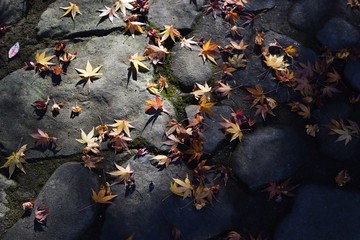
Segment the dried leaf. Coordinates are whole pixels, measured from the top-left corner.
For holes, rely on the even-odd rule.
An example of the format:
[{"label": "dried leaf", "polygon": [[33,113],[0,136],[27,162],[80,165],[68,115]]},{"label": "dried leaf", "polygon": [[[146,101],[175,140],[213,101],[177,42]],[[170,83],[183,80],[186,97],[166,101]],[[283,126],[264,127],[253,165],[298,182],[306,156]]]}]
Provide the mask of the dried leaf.
[{"label": "dried leaf", "polygon": [[19,51],[20,50],[20,46],[19,42],[16,42],[10,49],[8,53],[8,58],[10,59],[14,57]]},{"label": "dried leaf", "polygon": [[71,16],[73,20],[74,20],[74,19],[77,14],[81,14],[79,6],[70,2],[70,6],[66,7],[59,7],[62,9],[66,11],[61,17],[61,18],[69,14],[70,12],[71,14]]},{"label": "dried leaf", "polygon": [[25,173],[24,167],[23,167],[22,163],[25,163],[25,156],[24,152],[26,151],[27,144],[24,144],[17,152],[13,152],[10,156],[6,158],[7,160],[0,168],[4,168],[8,167],[9,169],[9,179],[10,179],[15,169],[15,167],[19,168],[21,171]]},{"label": "dried leaf", "polygon": [[179,31],[172,25],[164,25],[165,30],[161,32],[160,31],[160,35],[162,35],[162,37],[160,41],[163,42],[170,37],[174,43],[175,41],[176,43],[176,38],[179,38],[181,35]]},{"label": "dried leaf", "polygon": [[347,170],[343,169],[345,170],[341,170],[336,176],[335,179],[335,183],[340,187],[344,186],[351,180],[351,176],[348,174]]},{"label": "dried leaf", "polygon": [[92,191],[92,198],[96,203],[107,204],[111,204],[110,200],[118,196],[116,195],[107,195],[106,189],[105,187],[101,187],[97,195],[93,188]]},{"label": "dried leaf", "polygon": [[128,164],[126,168],[123,167],[114,163],[117,169],[118,170],[107,173],[110,174],[112,176],[116,177],[116,183],[119,183],[124,182],[125,186],[126,185],[128,181],[134,172],[130,168],[130,164]]},{"label": "dried leaf", "polygon": [[170,190],[175,194],[182,197],[184,199],[188,197],[192,197],[193,186],[192,186],[188,177],[188,175],[186,175],[186,177],[184,181],[181,180],[176,178],[173,178],[173,182],[170,185]]},{"label": "dried leaf", "polygon": [[49,214],[49,210],[45,205],[42,205],[38,206],[35,210],[35,219],[38,223],[43,224],[45,224],[47,218]]},{"label": "dried leaf", "polygon": [[220,52],[216,50],[218,47],[218,45],[216,44],[211,44],[211,39],[209,39],[202,47],[202,49],[200,53],[199,52],[199,56],[202,56],[204,62],[205,62],[207,58],[209,60],[216,65],[217,65],[217,63],[213,56],[214,55],[220,55]]}]

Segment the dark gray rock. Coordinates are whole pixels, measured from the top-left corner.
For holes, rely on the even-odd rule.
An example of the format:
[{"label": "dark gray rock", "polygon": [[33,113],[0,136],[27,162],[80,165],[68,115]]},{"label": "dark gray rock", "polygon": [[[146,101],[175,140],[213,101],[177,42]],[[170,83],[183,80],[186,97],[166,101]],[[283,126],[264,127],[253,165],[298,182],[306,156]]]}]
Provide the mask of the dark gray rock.
[{"label": "dark gray rock", "polygon": [[315,1],[311,0],[298,0],[292,7],[289,14],[288,20],[291,25],[300,30],[306,30],[313,29],[319,25],[323,20],[323,19],[332,7],[334,1],[320,0]]},{"label": "dark gray rock", "polygon": [[360,34],[358,30],[348,22],[341,18],[331,18],[317,34],[317,38],[324,46],[328,47],[332,50],[338,50],[352,47],[358,43],[360,39]]},{"label": "dark gray rock", "polygon": [[347,83],[359,92],[360,92],[360,62],[355,60],[349,59],[351,60],[348,60],[345,66],[344,73],[344,78]]},{"label": "dark gray rock", "polygon": [[[115,185],[112,189],[113,192],[119,194],[112,205],[110,205],[106,212],[104,224],[101,233],[100,239],[108,240],[117,239],[125,239],[134,233],[134,238],[139,240],[154,239],[163,240],[171,239],[171,231],[174,226],[181,231],[182,235],[181,239],[187,240],[196,239],[207,239],[219,233],[231,228],[233,224],[241,220],[239,215],[236,214],[235,207],[237,202],[236,197],[238,193],[233,187],[221,188],[220,191],[212,205],[206,206],[200,210],[196,210],[193,205],[193,201],[189,199],[183,200],[181,197],[173,195],[169,189],[172,179],[170,177],[184,179],[186,175],[186,166],[177,165],[177,166],[170,164],[169,168],[160,171],[149,163],[152,156],[146,156],[133,160],[129,160],[130,166],[135,172],[136,189],[133,193],[126,197],[124,195],[125,189],[124,185]],[[151,181],[155,184],[152,191],[149,191],[149,185]]]},{"label": "dark gray rock", "polygon": [[172,75],[179,81],[182,91],[186,92],[190,92],[194,87],[195,83],[203,84],[208,81],[209,81],[212,76],[212,72],[211,68],[212,63],[208,61],[208,60],[204,62],[201,56],[199,56],[199,52],[196,48],[192,51],[184,48],[180,48],[179,46],[174,46],[174,53],[172,57],[171,65]]},{"label": "dark gray rock", "polygon": [[275,7],[275,0],[251,0],[253,1],[249,1],[246,5],[245,3],[245,9],[248,11],[258,11],[270,9]]},{"label": "dark gray rock", "polygon": [[[40,227],[34,224],[34,210],[32,211],[31,216],[20,219],[13,227],[8,230],[3,239],[19,240],[34,239],[78,239],[90,226],[96,215],[97,204],[93,206],[81,211],[81,209],[92,204],[91,195],[92,195],[91,188],[98,192],[99,186],[97,176],[79,163],[66,163],[59,167],[50,178],[39,194],[35,201],[35,207],[43,204],[49,208],[49,215],[45,225]],[[38,227],[37,231],[33,228]]]},{"label": "dark gray rock", "polygon": [[283,127],[267,127],[258,129],[252,133],[245,134],[242,142],[238,144],[232,155],[233,171],[236,177],[246,183],[251,190],[255,190],[265,184],[287,178],[292,174],[303,164],[310,160],[311,152],[310,146],[306,144],[306,139],[302,138],[304,134],[297,131],[292,127],[288,126]]},{"label": "dark gray rock", "polygon": [[292,212],[285,218],[276,231],[274,240],[318,240],[320,239],[335,240],[341,239],[354,240],[360,239],[360,234],[359,230],[360,222],[359,218],[360,212],[359,203],[360,205],[360,194],[355,192],[349,192],[342,189],[331,188],[313,185],[309,185],[301,188],[297,194]]},{"label": "dark gray rock", "polygon": [[344,124],[348,125],[349,124],[345,119],[356,120],[351,117],[352,113],[356,107],[349,104],[348,99],[340,97],[322,106],[321,110],[313,112],[313,116],[319,121],[320,130],[318,134],[316,139],[319,144],[319,149],[322,154],[331,159],[343,161],[350,161],[356,159],[360,154],[360,147],[359,149],[360,140],[359,138],[353,137],[351,141],[345,146],[345,141],[336,141],[339,136],[337,135],[329,135],[329,129],[324,126],[330,123],[331,118],[338,121],[343,118]]},{"label": "dark gray rock", "polygon": [[9,209],[6,205],[8,202],[6,198],[6,194],[5,190],[11,187],[15,187],[16,186],[16,182],[10,179],[8,179],[4,176],[1,173],[0,176],[0,219],[2,218]]},{"label": "dark gray rock", "polygon": [[3,23],[8,25],[17,23],[21,18],[25,16],[30,7],[30,1],[18,0],[2,0],[0,3],[0,23]]},{"label": "dark gray rock", "polygon": [[[230,114],[233,112],[229,106],[215,106],[211,108],[215,114],[211,116],[205,116],[204,122],[205,130],[203,134],[203,139],[205,140],[204,145],[204,152],[208,154],[213,154],[226,139],[226,137],[224,133],[223,128],[219,123],[224,121],[221,116],[225,118],[230,119]],[[189,105],[185,109],[188,119],[192,119],[196,113],[197,106],[193,105]]]},{"label": "dark gray rock", "polygon": [[[1,80],[0,88],[2,93],[0,97],[0,106],[7,114],[0,115],[0,129],[8,129],[0,134],[0,142],[8,152],[15,151],[21,139],[31,147],[35,141],[29,134],[36,132],[37,127],[44,130],[51,136],[59,138],[59,152],[55,153],[51,151],[26,151],[27,158],[37,158],[50,157],[55,155],[71,155],[82,151],[83,146],[74,139],[80,138],[80,128],[87,133],[94,127],[100,124],[98,116],[101,116],[104,123],[111,124],[117,119],[124,119],[130,121],[135,128],[131,133],[133,139],[140,137],[159,148],[162,142],[166,123],[172,118],[166,114],[161,114],[156,119],[150,115],[144,113],[147,99],[152,100],[156,98],[146,90],[146,83],[152,80],[152,72],[139,73],[136,80],[128,79],[129,57],[137,52],[141,55],[146,43],[145,37],[139,36],[134,39],[121,35],[94,38],[88,41],[67,45],[67,49],[80,52],[77,58],[71,62],[66,75],[62,75],[62,80],[58,86],[53,86],[50,77],[41,78],[34,75],[34,71],[17,70]],[[31,104],[37,100],[46,100],[47,95],[65,104],[57,117],[53,117],[50,110],[51,104],[41,120],[35,113]],[[92,83],[88,83],[84,88],[82,84],[75,86],[80,78],[74,68],[84,69],[88,59],[94,68],[98,65],[104,65],[100,72],[104,75]],[[83,109],[78,117],[70,118],[71,108],[77,103]],[[174,116],[174,110],[170,103],[164,99],[166,109]],[[90,85],[90,93],[87,89]]]},{"label": "dark gray rock", "polygon": [[[180,30],[184,30],[189,31],[192,29],[192,25],[196,18],[199,13],[195,5],[190,3],[188,0],[180,0],[176,1],[168,0],[152,0],[150,4],[151,4],[148,15],[149,22],[154,25],[161,29],[165,25],[172,25],[176,28]],[[202,1],[199,1],[199,7]]]},{"label": "dark gray rock", "polygon": [[[60,17],[66,12],[59,7],[68,7],[70,2],[63,0],[58,0],[48,6],[47,10],[42,13],[37,28],[37,36],[40,38],[64,38],[79,37],[93,35],[104,35],[116,29],[125,26],[125,23],[122,19],[122,12],[118,13],[120,19],[114,17],[114,25],[107,19],[100,23],[99,11],[98,13],[97,10],[105,8],[103,2],[99,1],[94,1],[82,0],[75,3],[79,6],[81,14],[76,16],[74,22],[70,14],[61,18]],[[111,7],[112,2],[105,3],[110,7]]]}]

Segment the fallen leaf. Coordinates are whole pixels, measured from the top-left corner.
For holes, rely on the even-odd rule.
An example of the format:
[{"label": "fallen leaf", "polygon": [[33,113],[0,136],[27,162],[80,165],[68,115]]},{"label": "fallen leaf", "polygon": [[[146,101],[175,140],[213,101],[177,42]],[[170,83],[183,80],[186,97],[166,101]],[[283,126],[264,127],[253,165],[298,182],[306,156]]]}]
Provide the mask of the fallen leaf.
[{"label": "fallen leaf", "polygon": [[238,138],[241,143],[243,137],[243,133],[240,126],[236,123],[234,123],[223,117],[221,118],[223,118],[225,122],[218,123],[222,126],[225,127],[225,134],[231,134],[232,136],[230,142]]},{"label": "fallen leaf", "polygon": [[192,50],[192,48],[193,50],[192,45],[197,45],[197,42],[192,40],[194,39],[194,37],[193,35],[193,37],[186,39],[185,37],[181,39],[181,40],[180,44],[182,48],[186,48],[190,50]]},{"label": "fallen leaf", "polygon": [[126,185],[128,181],[134,172],[130,168],[130,164],[127,165],[126,168],[123,167],[114,163],[117,169],[118,170],[107,173],[110,174],[112,176],[116,177],[116,183],[119,183],[124,182],[125,186]]},{"label": "fallen leaf", "polygon": [[88,154],[84,154],[82,157],[83,163],[84,161],[84,166],[90,169],[92,168],[96,168],[96,164],[100,162],[105,158],[102,157],[92,156]]},{"label": "fallen leaf", "polygon": [[66,7],[59,7],[62,9],[66,11],[61,17],[61,18],[69,14],[70,12],[71,14],[71,16],[73,20],[74,20],[74,19],[77,14],[81,14],[79,6],[70,2],[69,1],[70,6]]},{"label": "fallen leaf", "polygon": [[138,53],[137,53],[133,55],[129,58],[131,68],[135,70],[137,74],[139,72],[139,68],[141,68],[146,70],[148,70],[146,71],[151,70],[143,64],[142,61],[146,60],[146,57],[142,56],[138,56]]},{"label": "fallen leaf", "polygon": [[101,12],[99,16],[99,17],[103,17],[108,16],[109,20],[113,23],[114,17],[119,19],[119,17],[116,13],[116,10],[112,8],[110,8],[106,6],[105,5],[105,9],[101,9],[97,11]]},{"label": "fallen leaf", "polygon": [[25,173],[25,170],[22,164],[22,163],[26,163],[25,159],[25,155],[24,153],[26,150],[27,144],[24,144],[17,152],[13,152],[10,156],[6,158],[7,160],[0,168],[4,168],[8,167],[9,169],[9,179],[10,179],[15,169],[15,167],[19,168],[21,171]]},{"label": "fallen leaf", "polygon": [[162,35],[162,37],[160,41],[163,42],[170,37],[174,43],[175,41],[176,43],[176,38],[179,38],[181,35],[179,31],[172,25],[164,25],[165,30],[161,32],[160,31],[160,35]]},{"label": "fallen leaf", "polygon": [[265,56],[265,60],[264,61],[267,66],[275,70],[284,71],[289,65],[284,61],[284,57],[283,55],[281,56],[273,55],[269,54],[269,56]]},{"label": "fallen leaf", "polygon": [[49,207],[48,209],[45,205],[42,205],[38,206],[35,210],[35,219],[37,222],[41,224],[45,224],[47,218],[49,214]]},{"label": "fallen leaf", "polygon": [[123,120],[116,120],[115,118],[115,122],[117,122],[108,126],[110,126],[116,128],[117,128],[117,132],[120,133],[124,132],[128,137],[131,137],[130,132],[130,128],[134,128],[130,123],[129,121]]},{"label": "fallen leaf", "polygon": [[199,56],[202,56],[203,61],[205,62],[207,58],[209,60],[216,65],[217,65],[217,63],[213,56],[214,55],[220,55],[220,52],[216,50],[218,47],[218,45],[216,44],[211,44],[211,39],[209,39],[202,47],[202,49],[200,53],[199,52]]},{"label": "fallen leaf", "polygon": [[198,100],[203,96],[205,96],[207,100],[208,99],[210,98],[212,88],[208,86],[208,85],[205,81],[204,85],[198,84],[200,83],[195,83],[197,87],[198,88],[190,93],[193,94],[196,100]]},{"label": "fallen leaf", "polygon": [[99,154],[100,152],[98,141],[99,140],[95,137],[94,136],[94,128],[92,128],[92,129],[87,135],[81,128],[81,139],[77,139],[75,140],[82,144],[84,144],[87,146],[83,149],[83,153],[85,154],[91,151],[92,152],[95,154]]},{"label": "fallen leaf", "polygon": [[134,8],[132,4],[130,4],[134,2],[134,0],[116,0],[114,3],[115,11],[116,11],[120,10],[123,14],[124,17],[126,17],[126,9],[131,10]]},{"label": "fallen leaf", "polygon": [[105,187],[101,187],[98,193],[98,195],[92,188],[92,198],[96,203],[107,204],[111,204],[110,200],[111,200],[118,196],[116,195],[106,195],[106,189]]},{"label": "fallen leaf", "polygon": [[[30,134],[30,136],[36,139],[37,139],[35,146],[38,147],[45,149],[49,147],[53,147],[56,148],[57,144],[57,138],[53,137],[49,137],[49,135],[45,132],[38,128],[37,131],[37,133]],[[50,146],[53,145],[55,146]]]},{"label": "fallen leaf", "polygon": [[47,67],[51,65],[56,65],[55,63],[49,62],[49,61],[55,57],[55,55],[47,56],[46,55],[46,51],[42,52],[40,55],[38,51],[37,50],[35,57],[37,67],[39,67],[43,66]]},{"label": "fallen leaf", "polygon": [[135,18],[133,18],[129,17],[126,21],[126,26],[124,32],[125,33],[129,31],[131,36],[134,38],[135,37],[135,33],[138,32],[142,34],[144,34],[144,30],[140,27],[147,24],[133,20],[135,21],[133,21],[131,20]]},{"label": "fallen leaf", "polygon": [[25,212],[32,209],[34,206],[34,201],[30,201],[28,202],[24,202],[22,205],[22,207]]},{"label": "fallen leaf", "polygon": [[168,167],[171,161],[170,158],[164,155],[158,155],[150,159],[156,161],[157,163],[157,167],[160,166],[166,165],[164,166],[167,167]]},{"label": "fallen leaf", "polygon": [[87,61],[86,68],[84,69],[75,68],[76,71],[80,73],[79,76],[84,79],[93,81],[101,77],[102,73],[99,73],[99,72],[102,67],[102,65],[100,65],[94,69],[93,68],[89,61]]},{"label": "fallen leaf", "polygon": [[8,58],[10,59],[14,57],[19,51],[20,50],[20,46],[19,42],[16,42],[10,49],[8,53]]},{"label": "fallen leaf", "polygon": [[188,177],[188,175],[186,175],[186,177],[184,181],[181,180],[176,178],[173,178],[173,182],[171,182],[170,186],[170,190],[175,194],[182,197],[184,199],[188,197],[192,197],[193,186],[192,186]]}]

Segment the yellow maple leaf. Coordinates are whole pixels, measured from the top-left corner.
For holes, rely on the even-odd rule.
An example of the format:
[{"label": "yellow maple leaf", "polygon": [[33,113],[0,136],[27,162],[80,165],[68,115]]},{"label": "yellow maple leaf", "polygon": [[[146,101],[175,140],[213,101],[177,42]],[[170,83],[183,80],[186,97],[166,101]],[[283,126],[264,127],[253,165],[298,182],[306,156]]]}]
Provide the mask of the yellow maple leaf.
[{"label": "yellow maple leaf", "polygon": [[243,133],[240,127],[237,123],[234,123],[223,117],[221,118],[223,118],[225,122],[218,123],[222,126],[226,128],[225,130],[225,134],[231,134],[232,136],[230,142],[238,138],[241,143],[243,137]]},{"label": "yellow maple leaf", "polygon": [[115,123],[111,125],[109,125],[109,126],[117,128],[117,132],[120,134],[121,132],[125,132],[128,137],[131,137],[130,132],[130,128],[134,128],[130,123],[129,121],[123,120],[116,120],[115,118]]},{"label": "yellow maple leaf", "polygon": [[213,63],[216,65],[218,64],[212,55],[219,55],[220,53],[220,52],[216,50],[218,46],[217,44],[211,44],[211,39],[210,39],[202,46],[202,50],[199,54],[199,56],[202,56],[204,62],[208,59]]},{"label": "yellow maple leaf", "polygon": [[126,185],[128,180],[129,180],[131,176],[131,175],[135,172],[130,169],[130,164],[128,164],[126,168],[123,167],[114,163],[117,169],[118,170],[107,173],[117,178],[116,181],[118,183],[124,182],[125,186]]},{"label": "yellow maple leaf", "polygon": [[216,104],[213,102],[208,102],[206,97],[204,95],[200,100],[200,104],[199,104],[197,109],[197,113],[205,113],[209,115],[213,115],[215,113],[210,109]]},{"label": "yellow maple leaf", "polygon": [[170,37],[174,43],[175,41],[176,43],[176,38],[179,38],[181,35],[179,31],[172,25],[164,25],[165,29],[164,31],[160,32],[160,35],[162,35],[162,37],[160,41],[163,42]]},{"label": "yellow maple leaf", "polygon": [[66,11],[61,17],[61,18],[69,14],[70,12],[71,14],[71,16],[73,20],[74,20],[74,19],[77,14],[81,14],[79,6],[73,3],[69,2],[70,6],[66,7],[59,7],[62,9]]},{"label": "yellow maple leaf", "polygon": [[157,162],[157,166],[161,166],[166,165],[164,166],[168,167],[171,161],[171,159],[165,155],[158,155],[150,159],[155,161]]},{"label": "yellow maple leaf", "polygon": [[84,79],[90,80],[94,80],[100,78],[102,74],[103,73],[99,73],[99,72],[102,67],[102,65],[100,65],[94,69],[93,68],[89,61],[87,61],[87,64],[85,70],[83,69],[76,68],[74,69],[80,73],[79,76]]},{"label": "yellow maple leaf", "polygon": [[208,100],[210,97],[212,88],[208,86],[208,83],[207,85],[206,81],[204,85],[198,84],[200,83],[195,83],[198,89],[193,91],[193,92],[190,93],[193,94],[196,100],[199,100],[200,97],[205,96]]},{"label": "yellow maple leaf", "polygon": [[284,55],[280,56],[274,55],[269,54],[269,56],[265,56],[265,60],[264,61],[267,66],[271,68],[276,70],[285,71],[285,70],[289,65],[284,60]]},{"label": "yellow maple leaf", "polygon": [[116,11],[120,10],[123,14],[124,17],[126,17],[126,9],[131,10],[134,8],[132,4],[131,3],[135,1],[133,0],[117,0],[114,2],[114,6],[115,10]]},{"label": "yellow maple leaf", "polygon": [[98,195],[92,188],[92,199],[97,203],[108,204],[112,204],[109,201],[118,196],[116,195],[106,195],[106,187],[105,189],[104,187],[99,190]]},{"label": "yellow maple leaf", "polygon": [[21,171],[25,173],[24,167],[23,167],[22,163],[25,163],[25,156],[24,152],[26,151],[27,144],[24,144],[17,152],[13,152],[10,156],[6,158],[7,160],[0,168],[4,168],[8,167],[9,169],[9,177],[10,179],[15,169],[15,167],[19,168]]},{"label": "yellow maple leaf", "polygon": [[193,186],[192,186],[188,177],[188,175],[186,175],[186,177],[184,181],[181,180],[176,178],[173,178],[173,182],[171,182],[170,187],[171,192],[172,192],[177,195],[183,197],[183,199],[187,198],[188,197],[192,197]]},{"label": "yellow maple leaf", "polygon": [[94,136],[94,127],[87,135],[81,128],[81,139],[77,139],[75,140],[82,144],[84,144],[87,146],[83,149],[83,153],[85,153],[85,154],[91,151],[92,152],[96,154],[100,153],[99,147],[98,140],[96,137],[92,137]]},{"label": "yellow maple leaf", "polygon": [[42,52],[40,55],[38,51],[37,50],[35,57],[36,63],[37,65],[41,65],[46,67],[50,65],[56,65],[55,63],[49,62],[51,59],[55,57],[55,55],[47,56],[46,55],[46,51]]},{"label": "yellow maple leaf", "polygon": [[146,70],[150,70],[149,68],[142,63],[142,61],[146,60],[147,58],[143,56],[139,56],[137,52],[136,54],[132,55],[129,60],[130,62],[131,69],[132,67],[136,72],[137,73],[139,72],[139,68],[145,69]]}]

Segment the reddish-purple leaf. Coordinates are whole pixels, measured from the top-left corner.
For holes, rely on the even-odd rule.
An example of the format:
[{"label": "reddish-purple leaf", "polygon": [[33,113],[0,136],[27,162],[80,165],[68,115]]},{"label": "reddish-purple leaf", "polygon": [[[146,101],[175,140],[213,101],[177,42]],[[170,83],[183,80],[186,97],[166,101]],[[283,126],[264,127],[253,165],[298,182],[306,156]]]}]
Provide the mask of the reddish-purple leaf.
[{"label": "reddish-purple leaf", "polygon": [[19,42],[16,42],[10,49],[8,55],[9,59],[13,58],[19,51],[20,47]]}]

